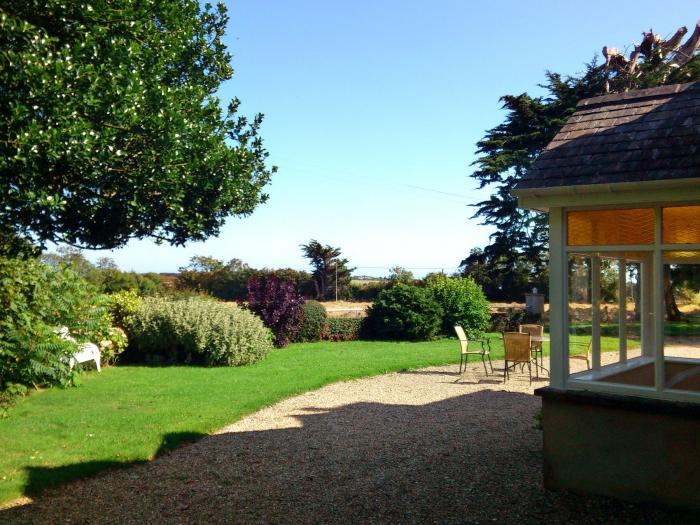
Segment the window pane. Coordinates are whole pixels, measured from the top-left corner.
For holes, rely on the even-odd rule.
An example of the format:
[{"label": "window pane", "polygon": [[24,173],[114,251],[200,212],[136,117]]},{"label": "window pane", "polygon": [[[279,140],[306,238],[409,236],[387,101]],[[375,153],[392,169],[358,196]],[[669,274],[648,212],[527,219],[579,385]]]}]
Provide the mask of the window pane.
[{"label": "window pane", "polygon": [[573,211],[567,213],[567,243],[572,246],[599,245],[611,245],[654,244],[654,209],[599,210],[593,211]]},{"label": "window pane", "polygon": [[693,261],[700,261],[700,252],[679,252],[683,254],[695,253],[696,258],[687,257],[688,263],[684,263],[682,258],[677,258],[673,252],[667,252],[663,255],[666,262],[664,269],[664,303],[665,307],[664,342],[664,350],[666,366],[666,388],[679,390],[700,391],[700,319],[700,265]]},{"label": "window pane", "polygon": [[663,242],[669,244],[686,244],[693,243],[700,244],[700,206],[686,206],[684,207],[671,207],[663,209]]}]

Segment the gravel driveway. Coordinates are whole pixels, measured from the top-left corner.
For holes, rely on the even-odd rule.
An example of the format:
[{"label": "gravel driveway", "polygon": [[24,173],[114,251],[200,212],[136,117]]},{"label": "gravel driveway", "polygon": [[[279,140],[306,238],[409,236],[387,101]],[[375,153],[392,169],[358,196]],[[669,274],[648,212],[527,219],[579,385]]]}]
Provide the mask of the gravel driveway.
[{"label": "gravel driveway", "polygon": [[700,517],[658,508],[627,504],[603,498],[544,491],[541,473],[541,432],[535,428],[540,399],[532,395],[532,389],[547,382],[528,384],[527,375],[514,374],[505,386],[498,377],[486,377],[479,365],[471,364],[467,373],[460,377],[455,366],[424,369],[335,384],[270,406],[198,442],[173,451],[149,463],[115,470],[43,493],[36,501],[0,511],[0,523],[473,523],[697,523]]}]

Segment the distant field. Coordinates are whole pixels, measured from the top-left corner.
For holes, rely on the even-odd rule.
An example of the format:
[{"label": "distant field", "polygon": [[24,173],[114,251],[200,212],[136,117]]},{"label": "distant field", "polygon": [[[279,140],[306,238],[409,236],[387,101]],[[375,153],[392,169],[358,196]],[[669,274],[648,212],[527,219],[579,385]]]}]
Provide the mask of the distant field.
[{"label": "distant field", "polygon": [[366,309],[373,303],[369,302],[332,301],[321,302],[324,307],[329,317],[338,318],[351,318],[366,317]]}]

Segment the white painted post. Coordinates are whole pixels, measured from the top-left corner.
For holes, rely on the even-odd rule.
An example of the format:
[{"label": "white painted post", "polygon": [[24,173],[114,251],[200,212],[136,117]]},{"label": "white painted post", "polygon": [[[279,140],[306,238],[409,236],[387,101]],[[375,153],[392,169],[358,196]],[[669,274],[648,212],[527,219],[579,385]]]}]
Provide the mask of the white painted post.
[{"label": "white painted post", "polygon": [[549,279],[550,351],[550,385],[555,388],[565,389],[569,372],[568,325],[567,271],[568,263],[565,252],[566,232],[565,214],[562,208],[550,208],[549,213],[550,242]]},{"label": "white painted post", "polygon": [[642,356],[651,357],[654,355],[653,317],[654,313],[654,299],[653,274],[652,270],[653,266],[653,253],[645,256],[640,268],[641,277],[641,344]]},{"label": "white painted post", "polygon": [[655,387],[657,392],[661,392],[664,388],[665,380],[664,345],[664,319],[665,311],[664,288],[664,278],[663,253],[660,246],[662,239],[662,213],[660,207],[656,207],[655,235],[653,278],[654,301],[653,302],[654,314],[653,318],[655,373]]},{"label": "white painted post", "polygon": [[591,291],[592,313],[592,344],[591,348],[592,354],[592,370],[599,371],[601,367],[600,332],[600,257],[594,254],[591,258]]},{"label": "white painted post", "polygon": [[618,285],[618,297],[619,331],[619,361],[624,364],[627,360],[627,346],[626,313],[626,307],[627,303],[626,298],[627,293],[626,286],[626,259],[619,259],[618,264],[619,272]]}]

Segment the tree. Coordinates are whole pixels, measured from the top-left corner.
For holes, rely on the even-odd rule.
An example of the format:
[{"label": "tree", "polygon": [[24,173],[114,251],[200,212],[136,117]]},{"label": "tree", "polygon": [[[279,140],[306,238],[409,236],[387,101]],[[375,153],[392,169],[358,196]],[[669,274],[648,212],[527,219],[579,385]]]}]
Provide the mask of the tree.
[{"label": "tree", "polygon": [[414,274],[410,271],[404,268],[399,266],[395,266],[390,269],[389,280],[392,284],[400,283],[407,284],[413,284],[415,280]]},{"label": "tree", "polygon": [[348,259],[340,259],[341,250],[327,245],[323,245],[316,240],[312,239],[307,245],[301,245],[304,256],[309,259],[314,270],[312,274],[312,278],[316,293],[316,299],[323,300],[338,294],[349,286],[351,278],[351,274],[354,268],[347,268]]},{"label": "tree", "polygon": [[[500,98],[507,115],[503,123],[488,131],[482,140],[477,143],[477,169],[470,175],[478,181],[481,188],[492,187],[493,193],[490,198],[477,204],[476,217],[496,228],[489,244],[478,257],[471,255],[462,262],[463,270],[468,275],[475,264],[500,265],[500,271],[510,274],[506,280],[521,281],[520,269],[524,265],[528,270],[528,280],[534,284],[547,266],[548,235],[546,215],[519,209],[511,190],[574,111],[579,100],[612,92],[690,81],[700,79],[700,58],[697,54],[700,43],[700,23],[689,38],[682,44],[686,29],[682,28],[668,40],[664,41],[652,32],[644,33],[643,43],[635,47],[629,59],[625,58],[615,48],[604,48],[605,64],[598,64],[594,59],[580,75],[567,77],[547,71],[545,84],[546,96],[533,97],[525,93],[516,96],[507,95]],[[485,272],[493,277],[496,269],[492,266]]]},{"label": "tree", "polygon": [[228,19],[224,5],[201,7],[197,0],[131,2],[127,0],[90,3],[28,0],[20,2],[3,2],[0,12],[0,165],[5,190],[0,193],[0,247],[4,253],[16,252],[28,241],[41,244],[50,241],[90,248],[112,248],[124,245],[131,238],[150,238],[175,245],[216,235],[228,215],[248,215],[268,197],[261,191],[276,169],[265,166],[267,153],[258,134],[262,114],[249,121],[236,113],[240,102],[234,98],[223,115],[215,94],[221,83],[231,78],[230,56],[222,41]]}]

